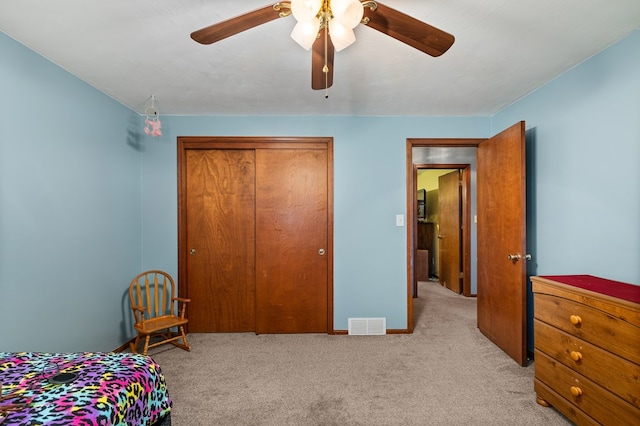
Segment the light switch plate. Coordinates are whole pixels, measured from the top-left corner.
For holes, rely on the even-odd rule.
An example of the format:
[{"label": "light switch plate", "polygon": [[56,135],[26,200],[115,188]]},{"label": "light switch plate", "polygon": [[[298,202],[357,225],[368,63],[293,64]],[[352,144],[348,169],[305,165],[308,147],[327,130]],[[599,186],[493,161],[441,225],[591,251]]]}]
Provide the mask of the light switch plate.
[{"label": "light switch plate", "polygon": [[404,226],[404,215],[402,214],[397,214],[396,217],[396,226],[400,227]]}]

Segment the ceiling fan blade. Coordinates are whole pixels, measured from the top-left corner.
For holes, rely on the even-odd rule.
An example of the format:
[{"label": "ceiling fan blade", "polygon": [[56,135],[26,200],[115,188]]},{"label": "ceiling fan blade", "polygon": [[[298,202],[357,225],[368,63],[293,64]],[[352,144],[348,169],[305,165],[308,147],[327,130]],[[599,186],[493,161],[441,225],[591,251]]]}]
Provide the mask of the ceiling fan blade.
[{"label": "ceiling fan blade", "polygon": [[370,19],[366,25],[434,57],[440,56],[448,50],[454,42],[454,36],[403,13],[389,7],[383,5],[376,1],[377,5],[377,9],[373,12],[369,7],[365,7],[365,12],[364,17]]},{"label": "ceiling fan blade", "polygon": [[276,19],[280,17],[280,11],[276,10],[272,4],[264,7],[210,26],[205,27],[191,33],[191,38],[197,42],[203,44],[211,44],[244,31]]},{"label": "ceiling fan blade", "polygon": [[[334,47],[327,33],[328,29],[324,28],[319,31],[319,36],[315,41],[312,47],[312,89],[317,90],[323,90],[332,86],[333,82]],[[327,73],[324,72],[325,65],[328,67]]]}]

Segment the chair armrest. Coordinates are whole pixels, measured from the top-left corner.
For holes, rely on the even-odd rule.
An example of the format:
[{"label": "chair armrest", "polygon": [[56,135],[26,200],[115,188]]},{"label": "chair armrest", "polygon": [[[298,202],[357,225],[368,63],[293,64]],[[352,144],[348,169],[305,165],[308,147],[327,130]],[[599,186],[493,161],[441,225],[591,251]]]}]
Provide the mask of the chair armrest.
[{"label": "chair armrest", "polygon": [[132,308],[135,311],[145,312],[146,310],[146,308],[145,307],[137,306],[133,305]]},{"label": "chair armrest", "polygon": [[180,305],[178,305],[180,318],[183,319],[185,318],[185,314],[187,303],[190,302],[190,299],[182,298],[178,297],[174,297],[173,299],[172,297],[172,301],[181,302],[182,304],[180,309]]},{"label": "chair armrest", "polygon": [[145,319],[145,311],[148,310],[144,307],[139,306],[135,305],[132,305],[132,309],[135,323],[143,324],[144,327]]}]

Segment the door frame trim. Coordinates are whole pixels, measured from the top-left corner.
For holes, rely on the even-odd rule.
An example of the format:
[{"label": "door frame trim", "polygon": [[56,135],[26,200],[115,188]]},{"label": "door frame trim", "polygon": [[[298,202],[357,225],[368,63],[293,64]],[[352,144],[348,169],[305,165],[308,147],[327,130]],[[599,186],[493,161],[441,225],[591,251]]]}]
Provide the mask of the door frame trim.
[{"label": "door frame trim", "polygon": [[327,151],[327,249],[328,253],[327,290],[327,334],[335,334],[334,325],[334,282],[333,278],[334,258],[334,177],[333,137],[294,137],[252,136],[248,137],[240,136],[178,136],[177,141],[177,178],[178,210],[177,214],[178,240],[178,296],[188,298],[188,286],[181,283],[186,283],[187,271],[186,272],[187,259],[186,194],[186,151],[193,149],[320,149]]},{"label": "door frame trim", "polygon": [[[407,234],[407,327],[408,333],[413,333],[413,294],[415,254],[415,249],[417,242],[417,218],[415,214],[417,207],[416,197],[417,173],[417,168],[466,168],[470,165],[461,165],[418,163],[414,164],[412,148],[417,147],[473,147],[477,148],[487,138],[406,138],[406,190]],[[463,182],[463,203],[465,207],[463,211],[463,224],[464,230],[463,234],[464,278],[463,282],[468,284],[468,295],[467,289],[463,287],[463,294],[471,297],[470,288],[470,196],[470,173],[464,173]]]}]

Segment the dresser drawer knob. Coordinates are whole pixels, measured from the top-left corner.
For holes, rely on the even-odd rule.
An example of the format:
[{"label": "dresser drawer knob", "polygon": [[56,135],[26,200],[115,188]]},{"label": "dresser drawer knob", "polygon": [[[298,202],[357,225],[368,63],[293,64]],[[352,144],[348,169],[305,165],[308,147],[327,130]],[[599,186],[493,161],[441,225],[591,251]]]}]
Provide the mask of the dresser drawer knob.
[{"label": "dresser drawer knob", "polygon": [[571,359],[577,362],[581,361],[582,357],[582,356],[581,352],[575,351],[571,351],[570,355]]},{"label": "dresser drawer knob", "polygon": [[571,315],[570,318],[571,323],[575,325],[580,325],[582,321],[581,317],[577,315]]},{"label": "dresser drawer knob", "polygon": [[572,395],[575,397],[578,397],[582,395],[583,393],[583,392],[581,388],[576,386],[571,386],[570,390]]}]

